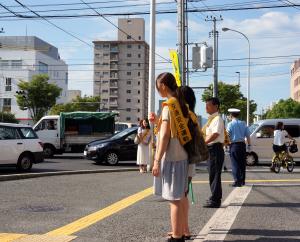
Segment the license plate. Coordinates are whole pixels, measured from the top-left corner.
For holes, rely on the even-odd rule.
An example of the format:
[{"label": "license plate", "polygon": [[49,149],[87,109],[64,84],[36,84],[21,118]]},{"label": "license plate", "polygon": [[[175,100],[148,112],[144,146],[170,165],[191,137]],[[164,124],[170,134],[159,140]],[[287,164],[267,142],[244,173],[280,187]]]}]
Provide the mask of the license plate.
[{"label": "license plate", "polygon": [[87,151],[84,151],[84,156],[88,155],[87,154]]}]

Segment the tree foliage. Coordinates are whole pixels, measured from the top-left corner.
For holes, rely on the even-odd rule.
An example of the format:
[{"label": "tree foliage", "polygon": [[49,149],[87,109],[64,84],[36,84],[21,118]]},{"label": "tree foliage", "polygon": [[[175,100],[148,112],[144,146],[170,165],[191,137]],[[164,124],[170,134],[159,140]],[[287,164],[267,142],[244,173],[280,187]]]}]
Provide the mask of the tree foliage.
[{"label": "tree foliage", "polygon": [[0,112],[0,120],[1,122],[10,123],[17,123],[19,122],[16,118],[14,114],[7,112]]},{"label": "tree foliage", "polygon": [[53,115],[58,115],[62,112],[66,112],[85,111],[89,111],[93,112],[99,110],[99,106],[100,98],[99,96],[95,97],[91,96],[87,96],[81,97],[77,96],[76,98],[72,100],[72,102],[64,104],[57,104],[52,107],[50,111],[50,114]]},{"label": "tree foliage", "polygon": [[56,99],[60,96],[61,89],[55,84],[48,83],[49,77],[45,74],[40,74],[33,76],[31,81],[22,81],[18,84],[19,90],[24,94],[17,94],[16,96],[18,104],[21,110],[29,109],[30,115],[34,122],[37,122],[40,118],[44,116],[49,109],[56,103]]},{"label": "tree foliage", "polygon": [[[247,99],[240,91],[240,87],[237,85],[233,85],[227,84],[223,82],[218,82],[218,97],[220,101],[221,105],[220,108],[220,112],[225,115],[228,115],[228,109],[231,108],[236,108],[241,110],[240,116],[239,118],[246,121],[247,113]],[[213,96],[212,92],[213,88],[213,85],[211,84],[208,89],[205,90],[202,96],[202,101],[205,101],[204,102],[209,98]],[[257,105],[253,100],[250,100],[250,122],[253,120],[254,116],[254,112],[256,111]]]},{"label": "tree foliage", "polygon": [[300,103],[290,98],[286,100],[281,99],[272,109],[266,112],[265,117],[270,119],[275,118],[300,118]]}]

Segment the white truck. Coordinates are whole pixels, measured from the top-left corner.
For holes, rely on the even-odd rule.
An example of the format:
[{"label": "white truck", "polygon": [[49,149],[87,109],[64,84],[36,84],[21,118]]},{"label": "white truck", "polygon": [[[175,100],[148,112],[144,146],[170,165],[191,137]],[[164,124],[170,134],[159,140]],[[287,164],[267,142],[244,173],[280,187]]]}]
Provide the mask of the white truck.
[{"label": "white truck", "polygon": [[74,152],[80,152],[84,150],[85,145],[92,141],[107,138],[114,134],[115,126],[115,117],[116,113],[106,112],[70,112],[68,113],[62,113],[59,115],[45,116],[39,120],[33,128],[36,132],[38,136],[43,143],[45,157],[51,157],[55,154],[60,154],[71,151]]}]

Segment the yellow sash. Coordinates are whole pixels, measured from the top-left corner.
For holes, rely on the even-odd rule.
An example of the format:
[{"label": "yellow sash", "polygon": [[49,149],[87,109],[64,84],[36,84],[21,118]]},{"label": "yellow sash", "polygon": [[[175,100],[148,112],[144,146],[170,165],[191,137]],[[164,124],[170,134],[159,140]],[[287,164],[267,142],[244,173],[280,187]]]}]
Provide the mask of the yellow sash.
[{"label": "yellow sash", "polygon": [[[181,145],[185,145],[188,142],[192,140],[191,134],[187,125],[187,120],[183,115],[181,110],[180,105],[176,98],[171,98],[162,104],[164,108],[164,106],[168,106],[170,114],[170,121],[171,137],[176,137],[178,138]],[[162,122],[162,118],[160,116],[158,123],[156,131],[158,131],[160,128]]]}]

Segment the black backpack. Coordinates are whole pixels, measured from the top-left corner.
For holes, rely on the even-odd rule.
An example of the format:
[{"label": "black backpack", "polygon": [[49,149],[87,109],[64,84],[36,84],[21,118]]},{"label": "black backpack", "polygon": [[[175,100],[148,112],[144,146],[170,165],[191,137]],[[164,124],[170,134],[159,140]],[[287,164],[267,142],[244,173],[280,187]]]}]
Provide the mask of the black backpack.
[{"label": "black backpack", "polygon": [[188,158],[189,164],[196,164],[208,160],[209,156],[209,152],[202,133],[199,129],[198,127],[198,123],[194,123],[191,118],[189,118],[188,123],[188,127],[192,137],[192,140],[185,144],[184,147],[186,151],[188,154]]}]

